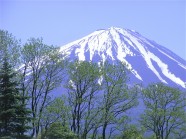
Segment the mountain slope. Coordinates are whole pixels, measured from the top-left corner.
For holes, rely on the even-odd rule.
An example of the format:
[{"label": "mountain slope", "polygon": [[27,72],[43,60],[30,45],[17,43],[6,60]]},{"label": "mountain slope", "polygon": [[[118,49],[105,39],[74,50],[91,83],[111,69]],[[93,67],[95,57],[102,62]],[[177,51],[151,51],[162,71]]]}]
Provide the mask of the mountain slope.
[{"label": "mountain slope", "polygon": [[137,32],[132,30],[124,29],[113,27],[105,30],[98,30],[83,38],[73,42],[61,47],[60,51],[66,54],[71,59],[87,60],[88,61],[98,62],[107,60],[114,63],[115,60],[119,60],[125,62],[129,67],[132,71],[131,82],[141,82],[146,85],[152,82],[157,82],[161,81],[172,86],[179,86],[185,89],[186,77],[186,61],[182,59],[178,56],[166,48],[144,37]]}]

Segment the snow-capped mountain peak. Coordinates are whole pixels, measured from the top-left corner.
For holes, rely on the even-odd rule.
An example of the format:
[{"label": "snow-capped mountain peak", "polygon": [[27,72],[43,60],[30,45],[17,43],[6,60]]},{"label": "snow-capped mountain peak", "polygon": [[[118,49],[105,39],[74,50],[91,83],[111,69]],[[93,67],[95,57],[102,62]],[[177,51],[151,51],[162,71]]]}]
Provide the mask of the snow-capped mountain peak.
[{"label": "snow-capped mountain peak", "polygon": [[144,37],[136,31],[127,29],[123,29],[115,27],[111,27],[107,29],[101,29],[94,32],[78,40],[61,47],[60,51],[64,52],[68,56],[73,59],[76,58],[80,60],[84,60],[96,62],[108,60],[114,62],[115,60],[119,60],[125,62],[129,67],[132,71],[133,75],[130,80],[145,82],[147,84],[151,82],[156,82],[160,81],[172,85],[178,85],[185,89],[186,77],[186,61],[185,61],[166,48],[156,43],[155,42]]}]

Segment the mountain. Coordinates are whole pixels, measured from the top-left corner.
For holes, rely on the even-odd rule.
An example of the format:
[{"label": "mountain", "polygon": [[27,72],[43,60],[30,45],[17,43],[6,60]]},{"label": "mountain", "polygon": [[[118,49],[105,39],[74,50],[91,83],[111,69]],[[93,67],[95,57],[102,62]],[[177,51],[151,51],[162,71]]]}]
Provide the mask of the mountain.
[{"label": "mountain", "polygon": [[150,83],[157,82],[162,82],[167,84],[171,86],[177,87],[186,88],[186,61],[184,60],[168,49],[160,45],[153,41],[146,38],[137,32],[133,30],[117,28],[112,26],[111,28],[98,30],[92,33],[91,34],[64,46],[60,47],[60,51],[64,53],[71,59],[87,60],[88,61],[98,62],[107,60],[114,63],[114,61],[119,60],[125,62],[129,67],[132,71],[131,82],[140,83],[140,82],[146,85]]}]

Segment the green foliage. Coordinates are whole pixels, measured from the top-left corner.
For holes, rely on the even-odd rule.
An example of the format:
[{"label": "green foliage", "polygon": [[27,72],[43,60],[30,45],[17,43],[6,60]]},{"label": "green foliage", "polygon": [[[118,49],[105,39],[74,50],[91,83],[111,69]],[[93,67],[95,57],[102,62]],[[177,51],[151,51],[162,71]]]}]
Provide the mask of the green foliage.
[{"label": "green foliage", "polygon": [[64,126],[68,126],[68,122],[71,118],[70,114],[70,110],[69,105],[68,107],[65,103],[66,101],[66,97],[64,96],[56,98],[54,100],[47,105],[43,112],[41,120],[41,124],[43,127],[43,128],[47,129],[52,123],[59,122]]},{"label": "green foliage", "polygon": [[68,78],[67,82],[65,86],[68,91],[68,96],[69,104],[71,108],[72,122],[71,124],[72,130],[75,133],[80,137],[82,134],[82,138],[86,138],[86,136],[91,129],[94,123],[97,112],[96,106],[97,100],[96,95],[100,89],[100,86],[98,82],[100,75],[99,69],[97,64],[95,63],[88,62],[84,61],[80,61],[76,60],[76,61],[69,64],[67,69],[68,73]]},{"label": "green foliage", "polygon": [[117,138],[119,139],[143,139],[143,137],[141,131],[138,129],[137,128],[135,125],[132,125],[130,126],[123,132],[122,137]]},{"label": "green foliage", "polygon": [[128,87],[127,82],[129,81],[128,74],[131,72],[127,69],[127,65],[121,62],[117,62],[117,63],[113,65],[107,62],[101,64],[102,80],[102,84],[101,84],[103,91],[103,98],[100,105],[102,106],[101,117],[100,121],[103,125],[103,129],[102,133],[103,139],[105,139],[106,131],[108,125],[113,124],[117,124],[118,121],[124,117],[125,117],[125,112],[136,106],[138,104],[137,100],[137,96],[138,88],[136,87]]},{"label": "green foliage", "polygon": [[[27,99],[20,94],[20,90],[21,90],[17,80],[17,75],[15,71],[13,69],[15,66],[13,62],[10,62],[11,58],[16,57],[12,52],[17,49],[13,48],[17,47],[16,42],[12,37],[11,35],[6,32],[0,31],[1,36],[1,43],[2,49],[0,49],[2,61],[1,60],[0,79],[0,136],[8,136],[16,138],[19,138],[25,135],[23,134],[28,131],[29,127],[25,125],[30,121],[29,114],[29,110],[25,107],[27,106],[22,104],[22,101]],[[12,48],[13,50],[9,50]],[[13,56],[10,55],[12,54]]]},{"label": "green foliage", "polygon": [[4,57],[5,54],[5,52],[8,58],[7,60],[9,64],[13,66],[13,67],[17,66],[15,67],[19,66],[20,62],[19,64],[20,56],[20,41],[16,40],[16,38],[11,34],[7,31],[1,30],[0,31],[0,65],[4,62],[2,61]]},{"label": "green foliage", "polygon": [[21,69],[22,73],[21,77],[21,81],[23,89],[23,94],[26,96],[30,96],[30,100],[29,100],[32,112],[32,118],[35,120],[32,120],[32,137],[38,135],[40,130],[41,124],[41,119],[43,112],[43,111],[50,99],[49,93],[61,84],[63,77],[63,73],[64,63],[63,58],[58,49],[53,46],[51,46],[44,44],[42,39],[39,39],[31,38],[24,46],[22,50],[22,61],[23,65]]},{"label": "green foliage", "polygon": [[49,128],[47,131],[46,136],[47,139],[77,139],[76,135],[67,128],[69,127],[62,126],[61,123],[53,123]]},{"label": "green foliage", "polygon": [[185,98],[180,90],[163,85],[165,84],[160,83],[158,84],[154,84],[150,85],[145,89],[144,89],[142,94],[144,103],[146,107],[145,113],[141,115],[141,119],[140,121],[143,126],[148,130],[153,131],[156,136],[156,138],[167,139],[171,136],[175,130],[179,129],[184,123],[184,119],[185,113],[184,109],[185,105]]}]

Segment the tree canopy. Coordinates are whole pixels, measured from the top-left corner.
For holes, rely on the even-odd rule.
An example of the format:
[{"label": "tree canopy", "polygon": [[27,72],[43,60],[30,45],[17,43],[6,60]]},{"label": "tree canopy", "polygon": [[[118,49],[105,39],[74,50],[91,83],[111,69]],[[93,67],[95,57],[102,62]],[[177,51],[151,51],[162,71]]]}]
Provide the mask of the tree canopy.
[{"label": "tree canopy", "polygon": [[[0,30],[0,138],[26,138],[51,139],[55,138],[84,139],[95,139],[99,138],[106,139],[114,138],[121,139],[137,139],[147,138],[150,134],[150,138],[161,139],[171,139],[169,138],[181,139],[186,138],[186,120],[185,116],[186,104],[186,99],[185,92],[179,89],[160,83],[154,83],[145,87],[129,82],[131,71],[125,63],[117,61],[113,63],[107,61],[96,63],[89,61],[70,60],[61,52],[59,48],[52,45],[48,45],[44,43],[42,38],[31,38],[23,45],[11,34],[6,31]],[[131,115],[137,109],[138,102],[143,103],[145,108],[144,112],[139,116],[140,120],[135,121]]]},{"label": "tree canopy", "polygon": [[170,138],[174,131],[175,131],[184,124],[185,120],[184,121],[185,115],[185,111],[184,109],[186,104],[185,97],[179,89],[173,88],[160,83],[157,84],[153,84],[149,85],[146,89],[144,89],[142,93],[144,104],[146,108],[145,112],[142,114],[140,122],[146,129],[152,131],[155,135],[157,139],[166,139]]}]

